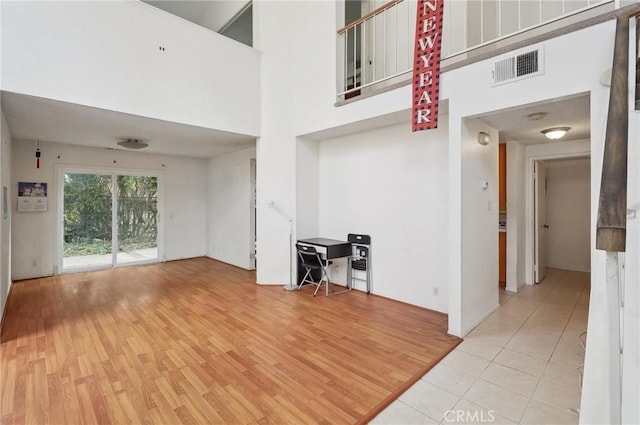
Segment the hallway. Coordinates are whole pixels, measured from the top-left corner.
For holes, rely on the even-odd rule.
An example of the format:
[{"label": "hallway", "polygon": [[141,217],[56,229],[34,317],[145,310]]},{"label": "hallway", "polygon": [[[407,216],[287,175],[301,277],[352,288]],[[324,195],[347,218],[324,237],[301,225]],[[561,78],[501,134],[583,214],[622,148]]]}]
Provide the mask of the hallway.
[{"label": "hallway", "polygon": [[585,273],[548,268],[546,280],[537,285],[523,287],[517,294],[501,291],[499,308],[465,337],[465,341],[371,422],[375,424],[448,424],[452,423],[537,424],[578,424],[577,410],[580,403],[580,376],[583,364],[590,291],[590,274]]}]

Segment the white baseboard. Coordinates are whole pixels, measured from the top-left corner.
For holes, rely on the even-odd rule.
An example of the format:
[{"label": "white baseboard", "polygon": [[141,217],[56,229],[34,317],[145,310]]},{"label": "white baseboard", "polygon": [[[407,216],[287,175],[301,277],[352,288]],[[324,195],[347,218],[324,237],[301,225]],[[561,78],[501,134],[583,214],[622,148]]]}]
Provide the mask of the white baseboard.
[{"label": "white baseboard", "polygon": [[462,332],[462,337],[466,336],[469,333],[479,325],[492,314],[500,307],[499,303],[491,309],[483,316],[473,325],[467,330]]},{"label": "white baseboard", "polygon": [[551,268],[555,269],[571,271],[582,272],[591,272],[590,268],[586,268],[577,266],[566,266],[552,265],[548,264],[546,268]]}]

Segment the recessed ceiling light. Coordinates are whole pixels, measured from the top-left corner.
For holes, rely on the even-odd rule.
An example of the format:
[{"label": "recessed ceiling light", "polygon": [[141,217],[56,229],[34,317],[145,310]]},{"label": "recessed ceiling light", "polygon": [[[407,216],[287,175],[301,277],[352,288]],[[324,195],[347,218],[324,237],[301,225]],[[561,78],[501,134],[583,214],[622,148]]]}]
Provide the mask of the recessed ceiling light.
[{"label": "recessed ceiling light", "polygon": [[572,127],[553,127],[555,128],[550,128],[542,130],[541,133],[547,138],[553,140],[559,139],[563,137],[571,128]]},{"label": "recessed ceiling light", "polygon": [[137,139],[128,138],[117,142],[117,145],[129,149],[142,149],[148,147],[148,143],[144,141]]},{"label": "recessed ceiling light", "polygon": [[535,112],[527,115],[525,116],[530,120],[535,121],[543,119],[548,113],[546,112]]}]

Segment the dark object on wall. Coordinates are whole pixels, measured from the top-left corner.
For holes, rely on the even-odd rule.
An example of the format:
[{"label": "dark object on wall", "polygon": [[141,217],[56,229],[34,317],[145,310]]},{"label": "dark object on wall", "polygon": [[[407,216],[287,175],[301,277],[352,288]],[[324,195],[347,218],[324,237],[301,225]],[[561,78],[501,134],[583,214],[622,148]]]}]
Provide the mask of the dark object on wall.
[{"label": "dark object on wall", "polygon": [[39,169],[40,167],[40,160],[41,154],[39,146],[39,139],[37,142],[37,146],[35,154],[36,160],[36,168]]}]

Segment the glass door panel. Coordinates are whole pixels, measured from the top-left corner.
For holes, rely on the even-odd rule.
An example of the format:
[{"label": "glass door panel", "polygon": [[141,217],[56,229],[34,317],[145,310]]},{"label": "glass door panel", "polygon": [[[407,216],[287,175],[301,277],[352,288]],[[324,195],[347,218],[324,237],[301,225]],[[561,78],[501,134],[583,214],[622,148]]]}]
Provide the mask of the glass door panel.
[{"label": "glass door panel", "polygon": [[113,180],[111,175],[72,173],[65,173],[63,185],[63,225],[64,232],[63,255],[63,270],[95,268],[113,265],[112,216],[112,200]]},{"label": "glass door panel", "polygon": [[158,213],[158,177],[145,176],[119,175],[116,177],[117,193],[117,247],[116,264],[124,264],[158,259],[158,247],[157,243],[158,231],[157,221]]}]

